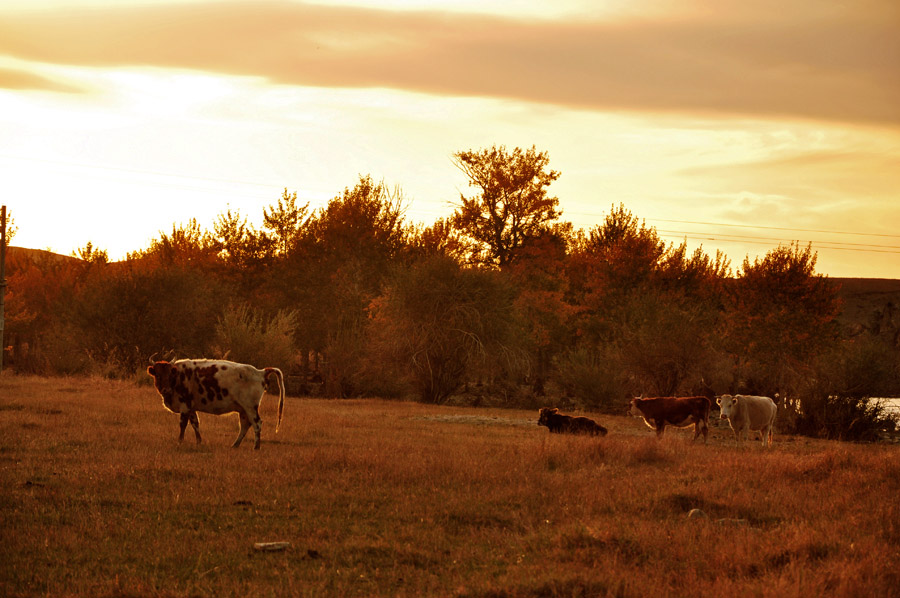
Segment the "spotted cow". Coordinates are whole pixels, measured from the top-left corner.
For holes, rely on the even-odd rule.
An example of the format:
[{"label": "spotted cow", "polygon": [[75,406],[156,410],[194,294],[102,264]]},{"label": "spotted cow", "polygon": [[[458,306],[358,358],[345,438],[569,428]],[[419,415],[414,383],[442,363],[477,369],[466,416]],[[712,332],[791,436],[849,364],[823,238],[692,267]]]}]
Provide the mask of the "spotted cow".
[{"label": "spotted cow", "polygon": [[687,397],[633,398],[629,412],[632,416],[641,417],[648,426],[656,431],[657,437],[662,437],[666,426],[684,427],[693,424],[694,428],[693,441],[702,433],[706,442],[708,438],[708,420],[711,403],[707,396]]},{"label": "spotted cow", "polygon": [[269,389],[270,379],[274,376],[279,393],[278,417],[276,427],[276,433],[282,419],[285,392],[283,374],[278,368],[268,367],[261,370],[250,365],[221,360],[195,359],[185,359],[172,362],[158,360],[148,367],[148,372],[154,379],[156,389],[163,399],[164,406],[169,410],[180,415],[180,431],[179,442],[183,441],[187,423],[190,422],[195,432],[197,443],[201,442],[197,412],[219,415],[236,412],[240,419],[240,431],[232,446],[239,447],[251,425],[255,433],[255,450],[260,448],[260,420],[258,408],[263,395]]},{"label": "spotted cow", "polygon": [[545,408],[539,409],[539,414],[538,425],[542,425],[547,427],[551,433],[566,433],[596,435],[605,436],[608,430],[590,418],[560,414],[558,408]]}]

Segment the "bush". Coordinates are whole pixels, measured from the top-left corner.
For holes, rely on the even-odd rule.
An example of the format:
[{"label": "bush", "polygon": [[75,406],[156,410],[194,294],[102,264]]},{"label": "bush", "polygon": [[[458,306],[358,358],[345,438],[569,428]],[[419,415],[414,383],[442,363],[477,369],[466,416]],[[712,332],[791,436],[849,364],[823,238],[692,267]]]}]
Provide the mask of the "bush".
[{"label": "bush", "polygon": [[294,341],[294,332],[298,325],[297,312],[281,310],[271,317],[267,317],[245,304],[228,307],[218,319],[212,353],[222,358],[227,358],[238,362],[252,364],[258,367],[277,367],[288,372],[293,363],[296,353]]},{"label": "bush", "polygon": [[563,389],[575,398],[577,404],[583,408],[604,412],[621,412],[619,403],[624,400],[625,392],[620,353],[610,347],[601,347],[598,351],[593,351],[583,348],[574,349],[562,355],[557,366],[558,378]]},{"label": "bush", "polygon": [[887,434],[893,434],[898,424],[897,416],[887,412],[877,397],[888,396],[894,387],[897,372],[895,351],[876,339],[863,337],[845,343],[830,353],[820,356],[811,374],[798,392],[788,419],[793,421],[792,432],[835,439],[861,441],[874,441]]},{"label": "bush", "polygon": [[494,271],[463,268],[448,258],[437,256],[398,271],[388,284],[382,296],[371,305],[369,327],[371,342],[370,358],[374,364],[387,362],[387,372],[399,366],[398,374],[412,388],[424,403],[443,404],[471,378],[494,379],[508,375],[518,369],[517,330],[512,307],[514,297],[511,290]]},{"label": "bush", "polygon": [[800,408],[795,418],[795,432],[803,435],[824,437],[830,439],[853,441],[878,441],[886,435],[893,435],[898,428],[898,417],[886,411],[883,404],[877,399],[869,397],[830,395],[813,395],[800,399]]}]

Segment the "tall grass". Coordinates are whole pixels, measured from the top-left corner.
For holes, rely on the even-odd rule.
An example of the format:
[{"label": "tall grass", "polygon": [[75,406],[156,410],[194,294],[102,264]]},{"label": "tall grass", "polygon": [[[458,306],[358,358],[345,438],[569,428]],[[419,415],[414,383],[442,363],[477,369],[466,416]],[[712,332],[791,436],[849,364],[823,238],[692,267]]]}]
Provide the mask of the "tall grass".
[{"label": "tall grass", "polygon": [[[238,427],[236,417],[200,416],[205,444],[177,443],[177,417],[165,411],[152,389],[104,379],[14,377],[0,376],[0,534],[0,596],[338,596],[724,596],[889,596],[900,584],[897,562],[900,557],[900,463],[897,446],[845,444],[781,436],[768,452],[756,443],[735,447],[728,430],[713,429],[709,444],[690,443],[690,431],[672,430],[661,442],[638,420],[598,416],[611,433],[602,439],[549,435],[531,411],[479,410],[373,400],[336,401],[288,399],[280,434],[274,436],[275,399],[262,401],[263,443],[261,451],[229,448]],[[278,553],[255,552],[254,542],[290,541],[291,549]],[[688,519],[692,508],[702,508],[708,519]]]}]

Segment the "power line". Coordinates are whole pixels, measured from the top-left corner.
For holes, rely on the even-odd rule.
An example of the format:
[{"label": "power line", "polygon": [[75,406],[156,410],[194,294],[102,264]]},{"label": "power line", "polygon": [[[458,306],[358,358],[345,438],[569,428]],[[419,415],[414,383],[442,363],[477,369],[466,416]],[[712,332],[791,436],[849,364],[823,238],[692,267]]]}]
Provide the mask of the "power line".
[{"label": "power line", "polygon": [[662,222],[705,225],[712,226],[734,227],[789,231],[808,232],[849,235],[870,236],[881,237],[900,238],[900,234],[887,234],[829,230],[780,227],[756,225],[737,224],[679,220],[661,219],[648,218],[647,220]]},{"label": "power line", "polygon": [[[753,240],[753,238],[743,239],[725,239],[712,236],[692,236],[672,234],[661,234],[660,237],[701,241],[706,241],[728,243],[737,243],[771,245],[771,241],[761,240]],[[900,254],[900,251],[896,251],[883,249],[866,249],[855,247],[849,247],[827,246],[822,245],[819,243],[830,243],[826,242],[815,243],[811,241],[810,242],[819,249],[826,250],[838,250],[862,252],[877,253]]]},{"label": "power line", "polygon": [[[872,233],[853,231],[845,231],[835,230],[781,227],[746,224],[739,224],[719,222],[699,221],[655,218],[640,218],[643,220],[654,222],[662,222],[682,224],[691,224],[707,226],[743,228],[788,231],[849,235],[868,236],[894,238],[900,238],[900,234],[892,234]],[[563,209],[564,214],[573,214],[582,216],[602,218],[605,214],[604,213],[576,211]]]},{"label": "power line", "polygon": [[[846,245],[862,247],[868,247],[900,250],[900,246],[885,245],[868,243],[859,243],[839,241],[800,239],[790,239],[816,244],[823,244]],[[736,239],[751,239],[763,241],[784,241],[784,238],[743,235],[725,234],[721,234],[722,237],[730,237]],[[697,231],[681,231],[675,230],[657,229],[657,233],[663,233],[693,235],[697,235],[714,234]]]}]

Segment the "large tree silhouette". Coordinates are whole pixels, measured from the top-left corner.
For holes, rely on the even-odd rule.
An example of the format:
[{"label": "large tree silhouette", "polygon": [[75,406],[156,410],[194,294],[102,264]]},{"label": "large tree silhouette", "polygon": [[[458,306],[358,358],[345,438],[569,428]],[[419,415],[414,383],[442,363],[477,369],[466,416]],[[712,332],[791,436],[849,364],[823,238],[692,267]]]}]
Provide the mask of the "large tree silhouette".
[{"label": "large tree silhouette", "polygon": [[470,186],[480,189],[473,197],[460,196],[460,202],[451,218],[451,223],[469,239],[472,245],[470,251],[472,262],[495,265],[503,268],[516,258],[518,251],[528,239],[536,237],[552,222],[560,217],[558,198],[547,195],[547,187],[559,177],[559,173],[548,169],[549,158],[546,152],[539,152],[533,147],[527,151],[517,147],[509,154],[503,146],[488,149],[463,151],[455,153],[452,161],[469,177]]}]

